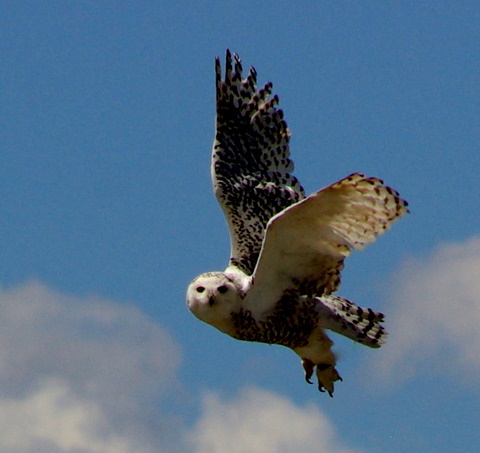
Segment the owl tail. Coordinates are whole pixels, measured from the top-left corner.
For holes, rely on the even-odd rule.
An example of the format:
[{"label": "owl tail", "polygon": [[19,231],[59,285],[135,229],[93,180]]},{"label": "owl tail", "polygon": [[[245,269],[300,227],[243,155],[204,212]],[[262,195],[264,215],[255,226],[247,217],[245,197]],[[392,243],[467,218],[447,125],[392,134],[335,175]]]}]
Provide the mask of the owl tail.
[{"label": "owl tail", "polygon": [[381,324],[384,320],[384,315],[369,308],[363,308],[343,298],[331,296],[316,297],[317,303],[317,308],[321,316],[320,326],[333,331],[349,338],[355,341],[373,348],[379,348],[385,341],[387,334],[383,325]]}]

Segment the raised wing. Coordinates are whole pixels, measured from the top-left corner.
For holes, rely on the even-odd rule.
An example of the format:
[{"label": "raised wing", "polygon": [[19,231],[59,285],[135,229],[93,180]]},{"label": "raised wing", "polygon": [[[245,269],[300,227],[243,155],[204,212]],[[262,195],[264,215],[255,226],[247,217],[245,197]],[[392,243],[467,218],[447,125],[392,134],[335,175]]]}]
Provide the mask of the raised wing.
[{"label": "raised wing", "polygon": [[281,110],[277,108],[278,96],[271,97],[272,84],[268,83],[257,92],[255,68],[251,68],[247,77],[242,80],[242,66],[239,57],[234,53],[234,67],[231,54],[227,49],[225,76],[223,81],[220,62],[216,58],[216,100],[217,104],[216,129],[212,160],[212,176],[215,193],[226,217],[230,232],[231,242],[231,252],[230,265],[239,268],[248,275],[252,274],[258,260],[267,223],[276,214],[293,204],[304,198],[304,192],[297,179],[290,174],[293,170],[293,163],[289,158],[289,132]]},{"label": "raised wing", "polygon": [[337,290],[340,282],[340,274],[345,257],[349,255],[352,249],[361,249],[389,228],[392,223],[408,212],[407,203],[399,197],[398,193],[376,178],[371,178],[355,173],[325,188],[279,213],[269,222],[263,247],[254,275],[253,285],[245,301],[245,307],[260,313],[270,310],[286,290],[298,290],[300,295],[328,295]]}]

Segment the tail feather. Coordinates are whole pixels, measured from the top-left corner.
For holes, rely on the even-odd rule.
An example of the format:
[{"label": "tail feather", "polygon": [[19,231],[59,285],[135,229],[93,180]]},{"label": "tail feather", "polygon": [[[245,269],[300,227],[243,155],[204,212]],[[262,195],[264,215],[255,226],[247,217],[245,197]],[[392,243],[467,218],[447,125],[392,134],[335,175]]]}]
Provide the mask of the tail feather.
[{"label": "tail feather", "polygon": [[321,316],[321,326],[352,339],[355,341],[373,348],[379,348],[385,341],[387,333],[383,325],[381,324],[384,320],[384,315],[369,308],[363,308],[343,298],[331,296],[316,297],[317,303],[317,309]]}]

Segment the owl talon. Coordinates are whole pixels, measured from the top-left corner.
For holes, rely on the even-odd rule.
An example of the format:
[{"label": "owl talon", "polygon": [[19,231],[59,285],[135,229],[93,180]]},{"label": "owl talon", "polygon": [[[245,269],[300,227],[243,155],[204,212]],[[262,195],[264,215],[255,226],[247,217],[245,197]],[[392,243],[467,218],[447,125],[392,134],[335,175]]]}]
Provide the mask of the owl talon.
[{"label": "owl talon", "polygon": [[313,384],[312,380],[311,382],[311,377],[313,376],[314,366],[313,362],[307,359],[303,359],[302,361],[302,365],[304,369],[305,373],[305,381],[309,384]]},{"label": "owl talon", "polygon": [[330,397],[333,397],[334,387],[334,381],[343,381],[334,366],[335,365],[323,364],[318,364],[316,370],[318,381],[318,388],[321,393],[327,391]]}]

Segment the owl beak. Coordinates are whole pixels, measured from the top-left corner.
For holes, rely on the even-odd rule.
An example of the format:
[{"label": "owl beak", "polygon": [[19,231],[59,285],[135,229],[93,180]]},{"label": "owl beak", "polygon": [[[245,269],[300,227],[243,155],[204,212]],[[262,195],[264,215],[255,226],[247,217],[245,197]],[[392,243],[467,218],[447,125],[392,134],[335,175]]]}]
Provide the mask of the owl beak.
[{"label": "owl beak", "polygon": [[212,306],[213,306],[215,301],[213,296],[211,296],[208,300],[209,305]]}]

